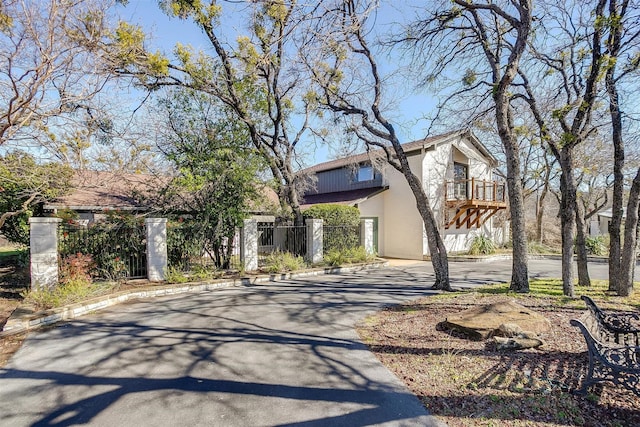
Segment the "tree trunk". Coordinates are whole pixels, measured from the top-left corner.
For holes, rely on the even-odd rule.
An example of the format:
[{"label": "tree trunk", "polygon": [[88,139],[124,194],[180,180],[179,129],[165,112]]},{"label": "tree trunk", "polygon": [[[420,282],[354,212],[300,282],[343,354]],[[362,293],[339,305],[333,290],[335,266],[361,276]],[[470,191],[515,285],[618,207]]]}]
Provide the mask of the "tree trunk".
[{"label": "tree trunk", "polygon": [[446,291],[452,291],[449,278],[448,261],[447,251],[437,226],[437,222],[420,180],[414,175],[410,169],[407,158],[398,141],[394,141],[393,144],[401,169],[395,168],[403,173],[407,182],[413,193],[416,200],[416,205],[424,224],[428,243],[431,260],[436,278],[433,288]]},{"label": "tree trunk", "polygon": [[590,287],[591,285],[588,269],[588,257],[586,247],[586,224],[584,216],[584,208],[576,200],[576,209],[575,213],[576,221],[576,239],[575,244],[577,256],[577,260],[578,282],[579,286]]},{"label": "tree trunk", "polygon": [[536,239],[541,245],[544,241],[544,237],[543,224],[545,209],[545,203],[549,190],[549,183],[548,172],[547,177],[541,193],[537,201],[536,226]]},{"label": "tree trunk", "polygon": [[[623,170],[625,157],[623,141],[622,116],[619,103],[619,98],[615,76],[615,61],[612,66],[608,67],[605,77],[605,84],[609,99],[609,109],[612,122],[612,139],[614,151],[613,172],[614,178],[612,196],[612,216],[609,228],[610,245],[609,250],[609,291],[617,291],[621,269],[621,230],[623,206],[624,177]],[[616,27],[610,36],[608,43],[613,58],[617,58],[620,48],[620,38],[621,27]]]},{"label": "tree trunk", "polygon": [[561,177],[561,205],[560,209],[561,223],[562,253],[562,270],[563,290],[564,296],[574,297],[573,272],[574,229],[575,225],[576,199],[575,183],[573,176],[572,161],[573,153],[571,147],[566,146],[561,149],[559,161],[562,170]]},{"label": "tree trunk", "polygon": [[640,231],[638,222],[640,202],[640,168],[639,168],[631,186],[625,223],[624,242],[624,248],[622,252],[621,265],[617,287],[619,296],[630,296],[633,290],[633,284],[637,255],[638,232]]}]

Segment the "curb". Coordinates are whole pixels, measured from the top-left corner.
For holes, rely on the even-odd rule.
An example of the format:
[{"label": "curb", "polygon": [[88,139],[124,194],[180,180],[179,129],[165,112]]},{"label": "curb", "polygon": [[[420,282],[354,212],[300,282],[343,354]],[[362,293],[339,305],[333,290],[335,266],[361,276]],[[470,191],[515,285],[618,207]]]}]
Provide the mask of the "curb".
[{"label": "curb", "polygon": [[25,305],[18,307],[12,314],[0,332],[0,338],[16,335],[60,322],[74,319],[80,316],[132,300],[143,299],[194,292],[201,292],[233,287],[250,286],[266,283],[303,277],[308,277],[331,274],[340,274],[384,267],[388,266],[388,261],[380,261],[371,263],[361,264],[345,267],[324,267],[298,272],[275,274],[266,274],[233,279],[173,285],[150,286],[139,289],[119,292],[91,299],[87,301],[53,309],[36,312]]}]

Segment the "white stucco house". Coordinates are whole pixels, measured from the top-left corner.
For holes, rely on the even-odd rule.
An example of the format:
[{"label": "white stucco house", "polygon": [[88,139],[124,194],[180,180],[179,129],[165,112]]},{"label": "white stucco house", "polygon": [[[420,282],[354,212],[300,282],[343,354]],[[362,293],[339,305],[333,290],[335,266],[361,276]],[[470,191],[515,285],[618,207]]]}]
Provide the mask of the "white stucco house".
[{"label": "white stucco house", "polygon": [[[500,244],[507,238],[508,226],[506,221],[497,222],[495,214],[506,209],[505,183],[495,181],[493,175],[498,161],[471,131],[462,130],[403,144],[413,173],[421,178],[437,220],[448,251],[459,252],[467,251],[475,235],[481,234],[490,237]],[[382,153],[373,151],[318,164],[306,170],[317,177],[316,188],[305,192],[303,207],[324,203],[339,203],[358,206],[362,218],[374,219],[377,253],[382,256],[413,259],[423,259],[430,255],[423,223],[416,206],[415,199],[403,175],[381,160]]]},{"label": "white stucco house", "polygon": [[[613,215],[612,208],[608,208],[600,211],[594,216],[590,223],[589,230],[590,228],[590,236],[594,237],[609,234],[609,226],[611,222]],[[627,208],[623,207],[622,218],[624,221],[626,218],[626,209]]]}]

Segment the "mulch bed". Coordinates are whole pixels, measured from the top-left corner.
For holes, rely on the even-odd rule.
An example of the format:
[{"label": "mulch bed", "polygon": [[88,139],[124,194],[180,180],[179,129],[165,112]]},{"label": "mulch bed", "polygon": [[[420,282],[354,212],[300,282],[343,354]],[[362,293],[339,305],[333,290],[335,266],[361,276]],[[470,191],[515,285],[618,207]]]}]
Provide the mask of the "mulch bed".
[{"label": "mulch bed", "polygon": [[584,310],[557,306],[552,299],[524,296],[516,301],[546,316],[552,324],[551,331],[540,336],[546,342],[541,348],[508,352],[496,350],[491,341],[472,341],[463,336],[444,329],[438,325],[448,316],[475,306],[493,303],[509,297],[469,293],[454,297],[430,297],[385,310],[365,320],[359,327],[360,335],[377,357],[416,394],[431,412],[450,426],[562,426],[573,425],[596,426],[640,426],[640,399],[632,393],[622,388],[606,385],[583,398],[570,392],[579,388],[587,366],[586,344],[579,330],[569,325],[569,319],[583,316]]}]

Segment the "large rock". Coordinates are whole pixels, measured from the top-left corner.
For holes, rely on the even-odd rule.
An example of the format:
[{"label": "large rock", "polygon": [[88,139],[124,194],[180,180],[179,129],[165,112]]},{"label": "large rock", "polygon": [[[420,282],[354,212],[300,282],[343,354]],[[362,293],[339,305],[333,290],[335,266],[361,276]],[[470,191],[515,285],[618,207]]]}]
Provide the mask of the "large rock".
[{"label": "large rock", "polygon": [[543,316],[512,301],[504,301],[469,309],[457,315],[449,316],[443,323],[445,328],[456,330],[461,332],[476,340],[483,340],[495,335],[509,336],[508,331],[514,331],[513,336],[525,331],[531,335],[536,335],[550,330],[550,322]]}]

